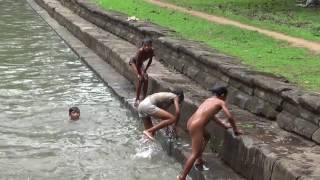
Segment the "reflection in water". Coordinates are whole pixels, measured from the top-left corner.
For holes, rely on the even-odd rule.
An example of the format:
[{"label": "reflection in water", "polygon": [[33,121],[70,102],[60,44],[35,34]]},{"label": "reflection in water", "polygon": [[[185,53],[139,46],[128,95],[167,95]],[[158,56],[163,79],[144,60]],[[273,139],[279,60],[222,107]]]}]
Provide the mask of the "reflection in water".
[{"label": "reflection in water", "polygon": [[[159,145],[153,145],[154,149],[146,158],[136,156],[139,152],[141,135],[140,123],[111,95],[109,90],[72,52],[43,21],[39,18],[23,0],[0,0],[0,78],[0,175],[0,179],[122,179],[174,179],[180,170],[180,166],[162,152]],[[79,106],[81,113],[80,121],[72,122],[68,121],[68,110],[69,106]]]}]

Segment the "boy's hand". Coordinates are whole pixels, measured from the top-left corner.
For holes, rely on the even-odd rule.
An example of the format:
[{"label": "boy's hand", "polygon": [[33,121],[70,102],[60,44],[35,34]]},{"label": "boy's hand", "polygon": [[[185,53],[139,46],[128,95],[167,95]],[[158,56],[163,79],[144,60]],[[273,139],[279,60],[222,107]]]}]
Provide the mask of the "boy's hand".
[{"label": "boy's hand", "polygon": [[173,137],[178,138],[177,131],[178,133],[177,128],[175,124],[172,129],[172,135]]},{"label": "boy's hand", "polygon": [[237,137],[238,136],[243,134],[243,131],[237,128],[238,129],[234,129],[234,133]]},{"label": "boy's hand", "polygon": [[148,75],[145,71],[143,75],[143,76],[146,81],[148,79]]},{"label": "boy's hand", "polygon": [[229,123],[221,122],[223,127],[226,129],[228,129],[232,127]]},{"label": "boy's hand", "polygon": [[141,81],[142,79],[140,75],[137,75],[138,81]]}]

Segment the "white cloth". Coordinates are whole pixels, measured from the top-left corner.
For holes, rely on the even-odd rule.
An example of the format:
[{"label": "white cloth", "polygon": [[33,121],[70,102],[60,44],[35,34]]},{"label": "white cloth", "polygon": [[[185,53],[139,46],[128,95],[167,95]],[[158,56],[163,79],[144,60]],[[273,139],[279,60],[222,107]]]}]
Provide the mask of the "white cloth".
[{"label": "white cloth", "polygon": [[153,114],[157,111],[159,110],[159,108],[151,103],[150,98],[148,97],[146,98],[140,103],[138,107],[138,111],[139,117],[144,118],[149,116]]},{"label": "white cloth", "polygon": [[139,104],[138,109],[139,117],[147,117],[153,114],[159,110],[161,107],[161,109],[165,109],[169,107],[172,103],[173,105],[173,99],[178,96],[177,95],[170,92],[161,92],[150,95],[146,98]]}]

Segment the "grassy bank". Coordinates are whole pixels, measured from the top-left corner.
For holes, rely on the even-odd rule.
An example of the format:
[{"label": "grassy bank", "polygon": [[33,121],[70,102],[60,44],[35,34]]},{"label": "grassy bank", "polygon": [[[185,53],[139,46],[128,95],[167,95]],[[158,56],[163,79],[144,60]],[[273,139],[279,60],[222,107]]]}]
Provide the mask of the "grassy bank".
[{"label": "grassy bank", "polygon": [[260,27],[285,33],[286,34],[314,41],[320,41],[320,8],[304,8],[297,5],[297,0],[213,0],[163,0],[163,1],[211,14],[222,16],[248,24]]},{"label": "grassy bank", "polygon": [[299,48],[294,48],[289,46],[285,43],[281,42],[275,40],[254,32],[242,30],[231,26],[216,25],[195,17],[160,8],[156,6],[147,3],[141,0],[124,0],[120,1],[112,0],[96,0],[100,5],[107,9],[123,12],[131,16],[135,16],[143,20],[150,21],[160,25],[174,30],[178,33],[174,35],[194,40],[201,41],[218,50],[227,54],[240,58],[244,63],[249,65],[258,70],[269,72],[284,76],[292,82],[294,82],[308,89],[320,91],[320,57],[309,54],[307,50]]}]

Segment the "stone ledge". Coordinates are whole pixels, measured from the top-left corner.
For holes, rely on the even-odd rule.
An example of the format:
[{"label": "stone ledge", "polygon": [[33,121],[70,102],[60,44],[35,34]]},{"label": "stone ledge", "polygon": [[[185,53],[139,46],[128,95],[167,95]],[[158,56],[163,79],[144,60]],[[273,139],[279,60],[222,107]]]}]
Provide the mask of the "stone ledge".
[{"label": "stone ledge", "polygon": [[[232,93],[229,99],[229,102],[258,115],[266,117],[272,120],[276,120],[281,117],[279,113],[284,109],[287,112],[292,112],[282,105],[294,101],[297,105],[298,112],[310,113],[319,116],[320,112],[320,95],[315,93],[306,92],[292,84],[288,83],[286,79],[269,73],[257,72],[242,64],[239,59],[224,55],[200,43],[181,39],[176,39],[169,36],[171,31],[156,25],[141,21],[133,22],[127,22],[127,16],[124,14],[101,10],[98,6],[91,4],[86,0],[59,0],[64,5],[68,7],[81,16],[100,27],[115,34],[120,37],[125,39],[134,44],[138,45],[141,39],[145,36],[151,36],[155,41],[156,55],[160,61],[184,74],[206,88],[215,82],[219,82],[228,85],[229,89]],[[312,123],[319,128],[319,119],[314,120],[310,119],[313,115],[302,116],[296,112],[295,119],[300,118],[302,123]],[[311,137],[302,131],[293,131],[304,137]],[[297,125],[297,123],[290,123],[290,121],[286,121],[286,125]],[[297,97],[295,94],[298,88],[300,93]],[[280,119],[280,125],[284,122]],[[301,127],[296,127],[293,129],[298,129]],[[314,138],[315,142],[320,143]],[[293,92],[289,97],[290,92]]]},{"label": "stone ledge", "polygon": [[[158,26],[154,24],[141,21],[132,21],[128,22],[127,20],[128,16],[122,13],[113,11],[105,11],[100,8],[93,3],[89,3],[85,0],[59,0],[61,4],[76,12],[82,17],[91,17],[88,20],[103,29],[107,29],[111,32],[115,34],[121,35],[121,37],[126,39],[132,43],[136,45],[141,45],[141,39],[145,36],[153,37],[157,37],[164,36],[173,32],[173,31]],[[132,35],[139,31],[141,35],[138,36]],[[87,15],[90,14],[90,16]]]},{"label": "stone ledge", "polygon": [[[315,179],[320,178],[320,170],[318,166],[320,159],[320,148],[315,144],[280,129],[275,122],[271,122],[235,107],[231,106],[232,113],[241,120],[241,125],[247,134],[239,138],[235,138],[231,132],[223,131],[212,122],[208,127],[208,129],[214,137],[216,146],[212,146],[215,150],[219,152],[223,159],[228,164],[234,169],[249,179],[274,179],[290,180],[293,179]],[[52,16],[87,45],[129,79],[133,82],[132,73],[127,62],[129,57],[133,55],[136,49],[133,45],[117,37],[106,32],[83,20],[57,4],[53,3],[56,0],[35,0],[47,9]],[[152,66],[152,73],[150,73],[150,92],[156,92],[173,87],[179,86],[184,88],[186,93],[186,100],[183,104],[182,109],[183,114],[179,124],[184,130],[187,118],[194,111],[202,100],[206,98],[209,94],[187,78],[180,74],[168,71],[162,64],[155,62]]]}]

